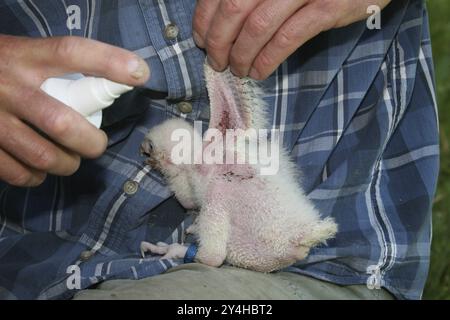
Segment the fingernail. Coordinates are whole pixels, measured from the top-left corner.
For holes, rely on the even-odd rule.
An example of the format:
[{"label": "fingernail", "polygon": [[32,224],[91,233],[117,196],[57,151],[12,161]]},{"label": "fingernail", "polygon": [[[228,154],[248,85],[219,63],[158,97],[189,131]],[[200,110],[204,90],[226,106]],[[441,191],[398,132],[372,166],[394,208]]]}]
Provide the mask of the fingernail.
[{"label": "fingernail", "polygon": [[204,44],[203,40],[198,33],[194,31],[193,34],[193,38],[195,43],[196,43],[198,47],[203,48],[204,48]]},{"label": "fingernail", "polygon": [[238,77],[242,77],[241,78],[246,76],[245,74],[237,70],[232,66],[230,66],[230,70],[232,74]]},{"label": "fingernail", "polygon": [[210,57],[208,55],[207,59],[208,63],[214,70],[219,71],[220,69],[216,61]]},{"label": "fingernail", "polygon": [[252,67],[249,73],[249,77],[250,77],[256,80],[260,80],[260,74],[258,70]]},{"label": "fingernail", "polygon": [[35,175],[33,175],[28,184],[28,187],[36,187],[40,185],[44,182],[46,178],[46,174],[40,174],[42,173]]},{"label": "fingernail", "polygon": [[137,57],[132,59],[128,62],[128,70],[131,76],[136,79],[141,79],[148,75],[149,74],[149,70],[148,66],[145,61]]}]

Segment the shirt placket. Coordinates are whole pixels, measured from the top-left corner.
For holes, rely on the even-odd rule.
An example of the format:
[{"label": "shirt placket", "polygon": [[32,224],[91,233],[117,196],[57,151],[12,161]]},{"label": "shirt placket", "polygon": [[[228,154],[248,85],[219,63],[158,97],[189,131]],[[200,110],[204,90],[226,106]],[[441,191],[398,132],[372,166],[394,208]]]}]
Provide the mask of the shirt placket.
[{"label": "shirt placket", "polygon": [[139,2],[152,44],[157,54],[163,65],[164,74],[166,78],[168,91],[167,96],[167,106],[169,115],[182,117],[193,120],[197,119],[201,112],[207,104],[207,96],[203,78],[203,71],[204,53],[199,49],[195,47],[192,36],[192,23],[193,5],[190,0],[186,1],[150,1],[140,0]]}]

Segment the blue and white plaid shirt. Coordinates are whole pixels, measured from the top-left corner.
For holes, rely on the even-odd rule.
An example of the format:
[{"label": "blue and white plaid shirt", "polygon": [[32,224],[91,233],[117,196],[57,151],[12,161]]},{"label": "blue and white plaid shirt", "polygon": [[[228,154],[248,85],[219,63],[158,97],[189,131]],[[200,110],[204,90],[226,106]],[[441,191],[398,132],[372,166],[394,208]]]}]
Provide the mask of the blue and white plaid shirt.
[{"label": "blue and white plaid shirt", "polygon": [[[333,216],[341,227],[335,239],[312,251],[309,257],[287,270],[340,284],[368,284],[370,288],[384,287],[398,298],[417,299],[421,296],[428,272],[431,236],[431,208],[438,172],[438,130],[432,60],[427,17],[423,0],[393,1],[382,13],[381,30],[368,30],[365,21],[321,34],[292,55],[263,85],[266,90],[273,126],[282,130],[284,145],[289,149],[303,175],[303,186],[323,216]],[[32,189],[16,188],[0,183],[0,297],[42,299],[70,298],[77,288],[69,285],[74,265],[79,267],[81,274],[80,290],[109,279],[138,279],[159,274],[182,262],[139,257],[140,241],[183,241],[184,230],[190,220],[174,202],[166,201],[171,195],[163,179],[142,162],[139,145],[148,129],[169,117],[183,117],[189,120],[207,119],[208,103],[202,68],[205,53],[194,46],[191,31],[194,0],[165,1],[161,0],[64,0],[60,1],[2,0],[0,4],[0,33],[38,37],[75,35],[92,38],[132,50],[147,60],[153,74],[146,86],[122,97],[116,104],[105,112],[103,127],[110,139],[108,151],[96,161],[83,161],[80,170],[71,177],[48,177],[44,185]],[[68,30],[66,7],[76,4],[81,10],[81,29]],[[171,41],[164,36],[166,27],[172,23],[180,28],[177,38]],[[188,101],[193,105],[193,112],[184,114],[179,111],[179,102]]]}]

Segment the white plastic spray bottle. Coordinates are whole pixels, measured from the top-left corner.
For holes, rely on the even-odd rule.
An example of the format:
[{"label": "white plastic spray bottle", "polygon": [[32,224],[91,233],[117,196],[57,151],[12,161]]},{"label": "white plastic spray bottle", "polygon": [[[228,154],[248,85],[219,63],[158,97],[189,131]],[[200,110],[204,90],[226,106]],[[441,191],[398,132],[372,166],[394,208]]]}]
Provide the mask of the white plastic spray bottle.
[{"label": "white plastic spray bottle", "polygon": [[62,78],[49,78],[41,85],[41,89],[49,95],[65,104],[80,113],[97,128],[100,128],[102,117],[102,110],[108,107],[121,95],[133,89],[133,87],[121,84],[102,78],[88,77],[78,74],[73,74]]}]

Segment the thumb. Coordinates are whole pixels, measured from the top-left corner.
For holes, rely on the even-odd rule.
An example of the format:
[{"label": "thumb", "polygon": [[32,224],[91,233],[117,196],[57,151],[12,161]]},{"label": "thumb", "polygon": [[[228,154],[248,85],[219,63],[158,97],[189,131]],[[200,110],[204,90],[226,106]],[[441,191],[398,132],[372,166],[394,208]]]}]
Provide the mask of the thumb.
[{"label": "thumb", "polygon": [[94,40],[78,37],[69,36],[71,37],[57,37],[41,39],[33,39],[29,40],[34,48],[34,50],[29,50],[30,54],[30,59],[41,66],[45,67],[46,77],[52,77],[70,73],[81,73],[106,78],[113,81],[130,85],[135,86],[143,85],[150,77],[150,71],[146,62],[135,54],[127,50]]}]

